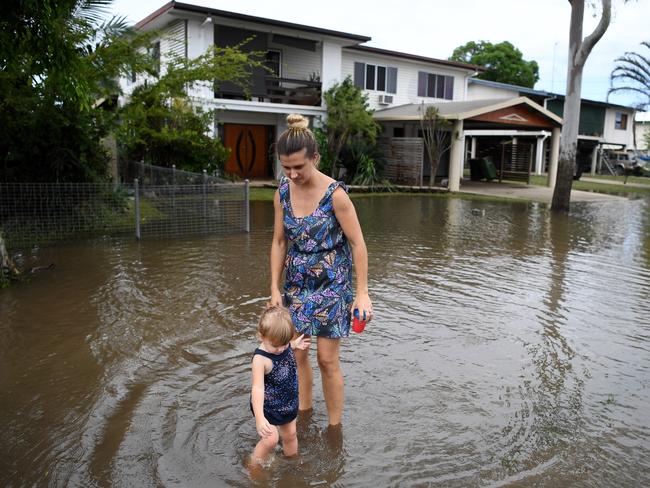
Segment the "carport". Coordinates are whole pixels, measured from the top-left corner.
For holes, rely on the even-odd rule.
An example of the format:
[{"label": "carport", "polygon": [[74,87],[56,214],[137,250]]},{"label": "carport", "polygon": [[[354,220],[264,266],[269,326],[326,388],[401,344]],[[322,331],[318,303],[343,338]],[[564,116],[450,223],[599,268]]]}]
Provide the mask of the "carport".
[{"label": "carport", "polygon": [[449,191],[458,191],[467,153],[471,157],[477,156],[477,148],[481,138],[495,138],[507,139],[516,144],[522,138],[535,141],[534,160],[535,173],[543,171],[545,144],[550,137],[550,147],[548,187],[554,187],[557,173],[557,165],[559,153],[559,143],[562,119],[526,97],[509,99],[492,99],[452,102],[439,102],[428,104],[408,104],[377,111],[373,115],[374,119],[383,125],[390,123],[394,128],[396,123],[403,124],[404,129],[410,125],[412,129],[420,124],[422,110],[432,106],[436,108],[440,116],[453,122],[449,169]]}]

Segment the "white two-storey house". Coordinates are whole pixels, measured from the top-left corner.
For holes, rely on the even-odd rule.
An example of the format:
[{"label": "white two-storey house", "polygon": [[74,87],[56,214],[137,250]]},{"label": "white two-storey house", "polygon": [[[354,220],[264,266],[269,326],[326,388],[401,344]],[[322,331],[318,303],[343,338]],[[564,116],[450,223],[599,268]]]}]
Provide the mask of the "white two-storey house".
[{"label": "white two-storey house", "polygon": [[[371,39],[366,36],[307,26],[171,1],[138,23],[136,27],[143,30],[156,30],[162,34],[155,44],[155,52],[159,53],[162,73],[171,56],[195,57],[201,55],[213,44],[222,47],[235,45],[249,39],[242,49],[266,53],[266,65],[272,73],[261,69],[254,71],[251,78],[250,97],[246,96],[241,88],[225,82],[216,88],[208,85],[194,88],[190,94],[195,104],[207,109],[216,109],[215,132],[232,151],[225,170],[247,178],[272,178],[278,173],[278,166],[271,149],[273,142],[285,128],[286,114],[298,112],[313,119],[316,126],[327,117],[322,93],[348,76],[367,94],[370,107],[377,110],[424,101],[457,101],[466,99],[468,79],[481,69],[471,65],[369,47],[363,44]],[[397,124],[385,126],[385,136],[416,136],[413,131]],[[126,79],[121,82],[126,97],[141,80]]]},{"label": "white two-storey house", "polygon": [[[217,86],[210,83],[193,88],[190,94],[195,105],[207,109],[216,109],[214,132],[232,152],[225,169],[244,178],[271,179],[279,174],[279,165],[272,151],[273,143],[284,129],[287,113],[299,113],[312,118],[315,127],[328,116],[321,94],[348,76],[366,93],[375,118],[382,126],[384,139],[418,139],[421,104],[435,105],[453,124],[449,156],[443,167],[451,190],[458,189],[467,152],[465,133],[505,128],[511,130],[552,131],[554,142],[559,136],[560,118],[525,97],[468,101],[469,82],[482,68],[472,65],[366,46],[370,37],[171,1],[136,24],[138,29],[161,32],[154,52],[159,53],[161,73],[171,56],[193,58],[202,54],[212,45],[223,47],[237,45],[248,39],[242,49],[264,53],[267,70],[260,69],[253,71],[248,95],[239,87],[225,82]],[[126,98],[141,79],[124,79],[121,84]],[[424,168],[422,149],[413,164]],[[556,155],[558,144],[553,143],[551,153]]]}]

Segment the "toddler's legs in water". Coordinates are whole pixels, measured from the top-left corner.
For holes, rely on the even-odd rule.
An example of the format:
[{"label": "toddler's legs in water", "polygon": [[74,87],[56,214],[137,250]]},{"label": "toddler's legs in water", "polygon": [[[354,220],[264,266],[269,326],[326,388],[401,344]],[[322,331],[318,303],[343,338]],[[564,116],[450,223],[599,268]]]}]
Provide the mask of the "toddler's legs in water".
[{"label": "toddler's legs in water", "polygon": [[296,419],[286,424],[279,426],[279,433],[282,440],[283,452],[285,456],[290,457],[296,456],[298,453],[298,445],[296,429]]},{"label": "toddler's legs in water", "polygon": [[272,451],[273,451],[279,440],[278,429],[273,425],[273,434],[261,438],[257,444],[255,448],[251,457],[251,466],[263,464],[268,458]]},{"label": "toddler's legs in water", "polygon": [[298,454],[298,445],[296,427],[296,420],[283,425],[277,426],[273,426],[273,435],[262,437],[256,446],[251,456],[248,468],[252,475],[256,478],[260,474],[279,441],[281,438],[284,456],[293,457]]}]

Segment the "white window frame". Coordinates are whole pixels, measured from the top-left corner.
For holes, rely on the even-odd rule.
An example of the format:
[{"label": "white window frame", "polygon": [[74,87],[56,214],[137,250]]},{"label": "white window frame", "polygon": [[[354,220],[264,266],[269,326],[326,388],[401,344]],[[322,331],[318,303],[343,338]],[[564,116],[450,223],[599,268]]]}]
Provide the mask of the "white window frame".
[{"label": "white window frame", "polygon": [[[454,76],[427,71],[418,70],[418,76],[416,89],[417,91],[417,96],[421,98],[433,98],[435,99],[453,101],[454,99],[454,90],[456,81]],[[420,95],[419,88],[419,79],[421,73],[426,75],[425,90],[425,95]],[[445,84],[443,87],[443,95],[440,99],[437,95],[438,78],[445,80]],[[435,80],[434,90],[436,93],[430,94],[428,89],[429,87],[429,80],[428,82],[430,76],[435,76],[436,82]],[[447,98],[446,96],[447,89],[446,82],[448,78],[452,80],[451,83],[451,98]]]},{"label": "white window frame", "polygon": [[[398,67],[380,64],[356,61],[354,64],[363,64],[363,72],[362,89],[370,92],[385,93],[393,95],[397,94],[397,77],[399,72]],[[367,74],[368,66],[372,66],[374,69],[374,83],[372,88],[367,88]],[[378,68],[384,68],[384,90],[377,89],[378,73]],[[393,92],[389,91],[389,69],[395,69],[395,91]]]},{"label": "white window frame", "polygon": [[[386,93],[386,90],[388,82],[388,66],[384,65],[377,64],[365,63],[364,82],[364,89],[368,91]],[[367,87],[367,71],[369,66],[374,67],[374,85],[371,89]],[[379,68],[384,68],[384,90],[377,89],[378,81],[378,74]]]}]

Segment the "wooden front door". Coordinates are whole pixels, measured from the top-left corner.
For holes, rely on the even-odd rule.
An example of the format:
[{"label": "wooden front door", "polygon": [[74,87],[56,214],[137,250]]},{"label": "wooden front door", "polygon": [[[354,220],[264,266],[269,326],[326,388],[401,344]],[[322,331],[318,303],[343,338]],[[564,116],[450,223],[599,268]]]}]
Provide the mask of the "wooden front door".
[{"label": "wooden front door", "polygon": [[270,176],[269,165],[269,147],[268,143],[269,133],[269,127],[261,125],[224,124],[224,145],[231,150],[230,156],[225,166],[225,171],[229,173],[235,174],[243,178],[266,178]]}]

